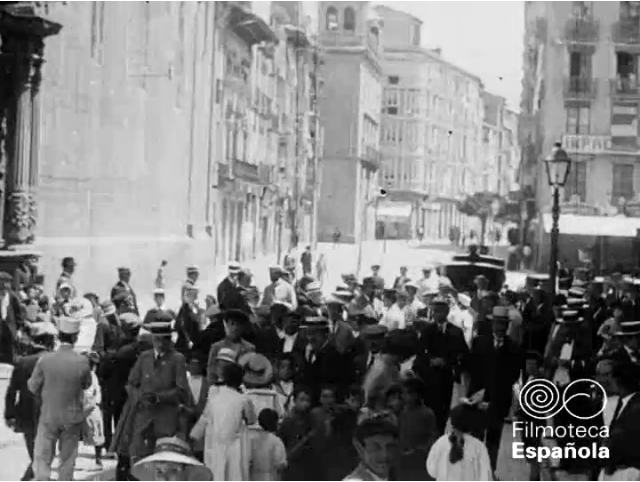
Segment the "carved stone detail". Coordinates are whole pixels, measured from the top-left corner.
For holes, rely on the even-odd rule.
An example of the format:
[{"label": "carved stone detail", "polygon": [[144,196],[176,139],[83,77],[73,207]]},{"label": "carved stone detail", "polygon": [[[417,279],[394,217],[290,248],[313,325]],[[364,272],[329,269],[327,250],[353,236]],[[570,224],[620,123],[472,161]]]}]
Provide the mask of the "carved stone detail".
[{"label": "carved stone detail", "polygon": [[16,191],[9,194],[8,199],[8,211],[6,231],[6,240],[9,245],[32,243],[34,239],[36,220],[33,215],[37,210],[37,205],[34,193],[27,191]]}]

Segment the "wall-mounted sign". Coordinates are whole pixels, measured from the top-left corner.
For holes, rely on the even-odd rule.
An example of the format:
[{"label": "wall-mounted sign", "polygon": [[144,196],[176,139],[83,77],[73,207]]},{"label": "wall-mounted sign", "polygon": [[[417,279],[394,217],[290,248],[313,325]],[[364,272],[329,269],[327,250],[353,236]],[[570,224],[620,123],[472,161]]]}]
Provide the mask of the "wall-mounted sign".
[{"label": "wall-mounted sign", "polygon": [[582,202],[568,201],[560,204],[561,214],[571,214],[585,216],[594,216],[599,214],[598,208],[592,205]]},{"label": "wall-mounted sign", "polygon": [[611,137],[609,136],[572,135],[564,135],[562,141],[563,148],[569,153],[599,154],[611,150]]}]

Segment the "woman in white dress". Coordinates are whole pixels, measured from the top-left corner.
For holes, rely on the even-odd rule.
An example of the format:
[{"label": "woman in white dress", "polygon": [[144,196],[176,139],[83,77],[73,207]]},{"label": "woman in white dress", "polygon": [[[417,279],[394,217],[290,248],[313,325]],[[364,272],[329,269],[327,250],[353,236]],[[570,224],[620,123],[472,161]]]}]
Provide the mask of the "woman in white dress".
[{"label": "woman in white dress", "polygon": [[223,370],[223,385],[216,385],[210,388],[206,405],[203,413],[191,432],[191,438],[197,440],[204,438],[204,463],[213,472],[213,481],[236,481],[249,480],[249,470],[251,450],[248,428],[256,422],[256,415],[254,407],[250,399],[241,392],[240,388],[242,384],[243,372],[239,365],[230,363]]},{"label": "woman in white dress", "polygon": [[470,434],[474,416],[474,409],[462,403],[451,410],[450,419],[452,428],[450,433],[442,436],[436,441],[430,450],[426,463],[428,474],[437,481],[492,481],[493,477],[489,455],[484,443]]}]

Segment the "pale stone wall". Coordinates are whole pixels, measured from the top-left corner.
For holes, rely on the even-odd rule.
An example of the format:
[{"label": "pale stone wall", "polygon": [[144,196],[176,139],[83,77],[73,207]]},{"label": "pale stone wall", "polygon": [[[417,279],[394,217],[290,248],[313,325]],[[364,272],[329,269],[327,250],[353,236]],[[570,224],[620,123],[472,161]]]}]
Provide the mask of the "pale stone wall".
[{"label": "pale stone wall", "polygon": [[[206,234],[205,227],[212,224],[215,192],[211,187],[213,182],[215,146],[210,145],[212,127],[209,110],[213,81],[211,64],[213,60],[213,2],[69,2],[51,4],[51,18],[63,25],[62,33],[46,41],[42,91],[42,141],[39,198],[39,214],[36,246],[44,253],[42,264],[49,287],[54,283],[62,256],[74,256],[79,262],[77,281],[82,290],[94,290],[103,295],[116,279],[116,266],[131,265],[137,290],[150,292],[157,266],[162,259],[169,260],[169,277],[183,278],[185,264],[198,263],[206,276],[213,275],[216,229],[213,225],[213,238]],[[187,224],[193,224],[193,240],[187,236]]]}]

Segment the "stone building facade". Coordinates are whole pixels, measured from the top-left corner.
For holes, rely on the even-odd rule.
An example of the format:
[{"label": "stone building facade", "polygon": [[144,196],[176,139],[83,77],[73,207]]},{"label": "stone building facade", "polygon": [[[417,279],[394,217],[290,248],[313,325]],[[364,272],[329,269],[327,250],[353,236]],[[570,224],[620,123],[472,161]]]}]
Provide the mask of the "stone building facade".
[{"label": "stone building facade", "polygon": [[[59,2],[41,8],[35,13],[47,17],[60,32],[47,38],[37,106],[29,107],[28,129],[30,152],[4,149],[4,160],[14,166],[13,156],[22,156],[31,169],[18,175],[34,194],[32,217],[24,215],[28,230],[21,241],[8,243],[16,249],[36,249],[41,255],[41,270],[48,275],[47,286],[53,285],[62,256],[74,256],[79,264],[76,277],[79,288],[103,293],[116,279],[116,266],[130,266],[134,274],[133,283],[141,293],[150,293],[160,261],[168,260],[167,278],[178,283],[183,279],[186,264],[199,264],[204,279],[214,279],[223,273],[229,260],[247,261],[276,252],[277,196],[272,195],[283,182],[276,177],[278,159],[274,121],[280,112],[274,85],[264,85],[268,73],[261,73],[265,55],[276,42],[283,27],[269,24],[252,13],[249,2]],[[3,50],[11,48],[10,26],[0,27]],[[283,162],[296,163],[299,159],[293,155]],[[284,172],[293,171],[293,165],[286,164]],[[267,223],[264,237],[257,235]]]}]

